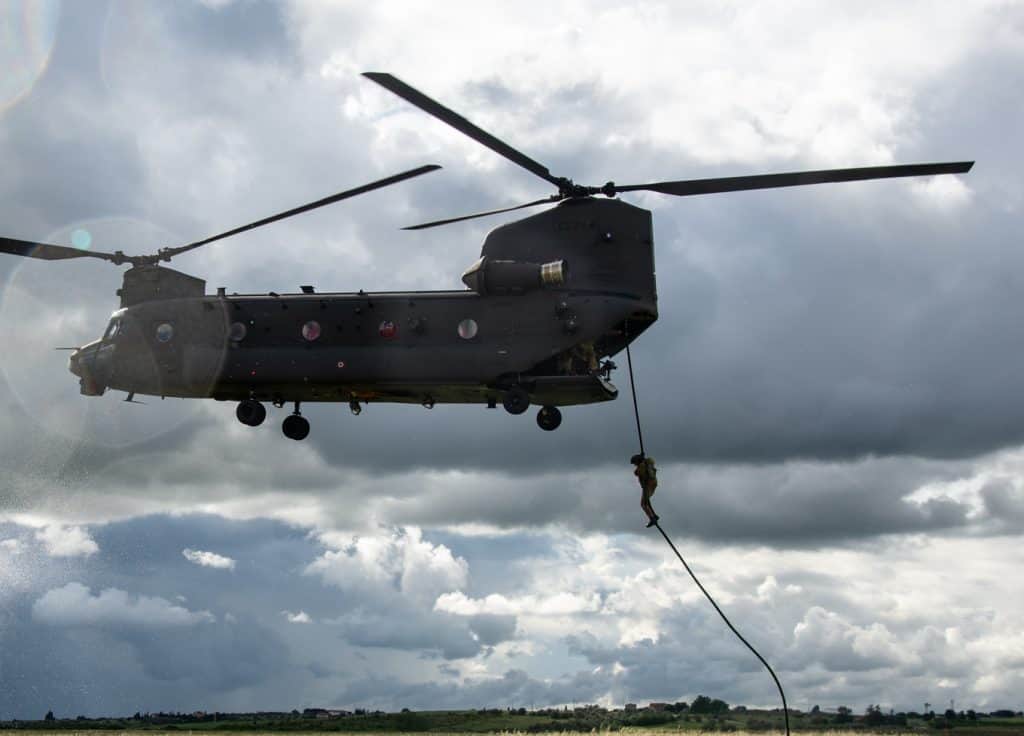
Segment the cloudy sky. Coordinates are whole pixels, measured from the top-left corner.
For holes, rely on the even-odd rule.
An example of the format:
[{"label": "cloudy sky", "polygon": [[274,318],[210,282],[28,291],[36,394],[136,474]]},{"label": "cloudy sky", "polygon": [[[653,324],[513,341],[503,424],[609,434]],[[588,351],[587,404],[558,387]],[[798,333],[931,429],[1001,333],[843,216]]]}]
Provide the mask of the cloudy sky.
[{"label": "cloudy sky", "polygon": [[[978,160],[969,176],[835,185],[678,199],[652,194],[627,198],[654,211],[661,318],[633,351],[647,446],[662,467],[656,503],[664,525],[742,630],[777,668],[794,706],[1012,707],[1024,688],[1024,600],[1020,580],[1024,523],[1024,255],[1019,234],[1024,197],[1024,5],[1012,2],[922,3],[567,2],[563,3],[93,2],[10,0],[0,3],[0,235],[68,244],[81,229],[98,249],[141,253],[199,238],[427,162],[445,170],[198,250],[174,264],[230,291],[454,288],[496,218],[411,234],[402,225],[532,200],[550,193],[546,184],[359,77],[359,71],[392,71],[562,174],[586,183],[637,182],[920,161]],[[557,433],[540,433],[532,418],[472,407],[369,406],[357,419],[343,406],[306,406],[314,431],[303,444],[282,438],[279,411],[257,430],[239,426],[230,404],[150,400],[146,406],[82,397],[57,348],[97,337],[115,305],[120,273],[101,261],[44,262],[0,256],[0,718],[166,710],[337,707],[428,708],[676,700],[705,693],[746,705],[777,705],[773,683],[719,621],[644,521],[627,458],[636,450],[629,401],[567,410]]]}]

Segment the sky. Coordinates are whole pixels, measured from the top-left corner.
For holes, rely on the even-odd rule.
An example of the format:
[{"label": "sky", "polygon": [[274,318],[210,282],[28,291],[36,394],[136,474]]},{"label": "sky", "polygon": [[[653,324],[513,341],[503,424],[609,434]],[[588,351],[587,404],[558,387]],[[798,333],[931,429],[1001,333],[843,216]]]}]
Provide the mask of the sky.
[{"label": "sky", "polygon": [[[1024,546],[1024,329],[1019,319],[1024,263],[1019,234],[1024,197],[1024,5],[1018,2],[522,2],[196,2],[4,0],[0,6],[0,129],[0,235],[138,254],[180,244],[416,166],[437,162],[444,170],[208,246],[176,259],[173,266],[233,291],[454,289],[487,232],[515,215],[408,233],[401,226],[534,200],[550,193],[548,185],[359,76],[364,70],[394,73],[562,175],[587,183],[629,183],[895,163],[977,160],[969,175],[673,198],[645,192],[622,198],[654,212],[660,318],[632,350],[645,443],[660,467],[655,505],[668,532],[734,622],[776,668],[793,707],[1016,708],[1024,687]],[[96,259],[52,262],[0,257],[0,718],[316,707],[434,709],[690,700],[701,693],[752,706],[778,706],[772,679],[724,627],[643,516],[629,458],[637,449],[624,369],[617,402],[566,409],[558,432],[540,432],[532,418],[470,406],[369,406],[356,418],[342,405],[306,405],[313,433],[301,444],[282,437],[278,410],[259,428],[242,427],[229,403],[82,397],[59,348],[98,338],[117,302],[118,270]]]}]

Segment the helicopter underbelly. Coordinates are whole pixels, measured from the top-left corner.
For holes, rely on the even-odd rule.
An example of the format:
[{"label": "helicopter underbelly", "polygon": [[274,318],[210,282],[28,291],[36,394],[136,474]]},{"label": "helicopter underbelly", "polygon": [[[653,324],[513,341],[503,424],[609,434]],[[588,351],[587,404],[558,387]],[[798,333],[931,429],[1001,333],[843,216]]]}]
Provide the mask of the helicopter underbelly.
[{"label": "helicopter underbelly", "polygon": [[[341,403],[353,400],[378,403],[485,404],[499,402],[501,393],[494,385],[477,382],[431,382],[409,383],[373,382],[373,383],[337,385],[282,384],[269,385],[255,391],[243,390],[225,391],[214,396],[217,400],[238,401],[250,398],[265,401],[289,401]],[[619,390],[609,381],[596,375],[530,377],[522,383],[529,391],[532,401],[537,404],[567,406],[615,400]]]}]

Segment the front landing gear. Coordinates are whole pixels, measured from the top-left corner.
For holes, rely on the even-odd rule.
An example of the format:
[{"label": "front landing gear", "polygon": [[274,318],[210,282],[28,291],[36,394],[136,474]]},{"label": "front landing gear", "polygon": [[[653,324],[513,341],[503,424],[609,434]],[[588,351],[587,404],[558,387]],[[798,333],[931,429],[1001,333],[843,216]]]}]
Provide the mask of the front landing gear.
[{"label": "front landing gear", "polygon": [[514,415],[520,414],[524,412],[528,409],[530,402],[530,397],[528,392],[520,386],[516,385],[508,389],[505,393],[503,399],[503,405],[507,412]]},{"label": "front landing gear", "polygon": [[260,425],[266,419],[266,409],[261,403],[252,399],[247,399],[240,402],[236,410],[236,418],[242,423],[248,426],[255,427]]},{"label": "front landing gear", "polygon": [[302,440],[306,438],[310,431],[309,421],[300,414],[300,406],[299,402],[295,402],[295,409],[293,414],[286,417],[282,425],[282,430],[285,436],[294,440]]},{"label": "front landing gear", "polygon": [[537,423],[540,428],[546,431],[553,431],[559,427],[562,420],[562,416],[560,411],[557,407],[546,405],[540,409],[537,415]]}]

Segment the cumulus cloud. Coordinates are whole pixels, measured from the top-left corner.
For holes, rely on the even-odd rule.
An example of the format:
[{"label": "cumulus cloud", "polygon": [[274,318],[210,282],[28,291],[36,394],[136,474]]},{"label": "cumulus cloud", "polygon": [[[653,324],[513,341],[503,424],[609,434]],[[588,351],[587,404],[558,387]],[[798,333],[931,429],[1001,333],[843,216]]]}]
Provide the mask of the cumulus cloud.
[{"label": "cumulus cloud", "polygon": [[8,539],[0,540],[0,550],[10,555],[16,555],[20,553],[22,548],[20,540],[11,538],[13,539]]},{"label": "cumulus cloud", "polygon": [[235,570],[236,560],[231,558],[207,551],[195,550],[188,548],[182,549],[182,554],[186,559],[195,564],[200,566],[221,569]]},{"label": "cumulus cloud", "polygon": [[99,548],[86,529],[76,526],[70,526],[59,524],[50,524],[42,528],[35,533],[35,539],[42,544],[48,555],[55,557],[72,557],[83,556],[87,557],[97,553]]},{"label": "cumulus cloud", "polygon": [[601,606],[601,600],[596,594],[587,596],[566,592],[555,593],[550,595],[532,595],[510,598],[500,594],[492,594],[480,599],[471,599],[461,592],[455,592],[440,595],[435,604],[436,610],[468,616],[482,614],[504,615],[527,614],[538,616],[559,616],[598,611]]},{"label": "cumulus cloud", "polygon": [[816,606],[810,609],[794,629],[794,645],[815,661],[833,671],[852,671],[878,669],[893,666],[899,663],[899,641],[884,625],[876,623],[866,627],[855,626],[836,613]]},{"label": "cumulus cloud", "polygon": [[32,605],[33,618],[42,623],[58,626],[84,626],[148,628],[157,629],[192,626],[214,621],[213,615],[207,611],[192,611],[174,604],[165,598],[136,595],[114,588],[105,589],[95,594],[86,586],[76,582],[72,582],[62,587],[48,591]]},{"label": "cumulus cloud", "polygon": [[312,623],[312,618],[304,611],[293,612],[285,610],[281,612],[289,623],[300,624],[307,624]]},{"label": "cumulus cloud", "polygon": [[[306,568],[306,574],[319,576],[327,583],[346,590],[378,590],[384,592],[396,592],[422,604],[432,604],[439,595],[465,586],[468,574],[467,560],[455,557],[446,546],[424,541],[421,529],[409,527],[392,533],[358,537],[348,540],[339,540],[339,548],[326,551]],[[323,539],[330,544],[332,537],[328,536]]]}]

